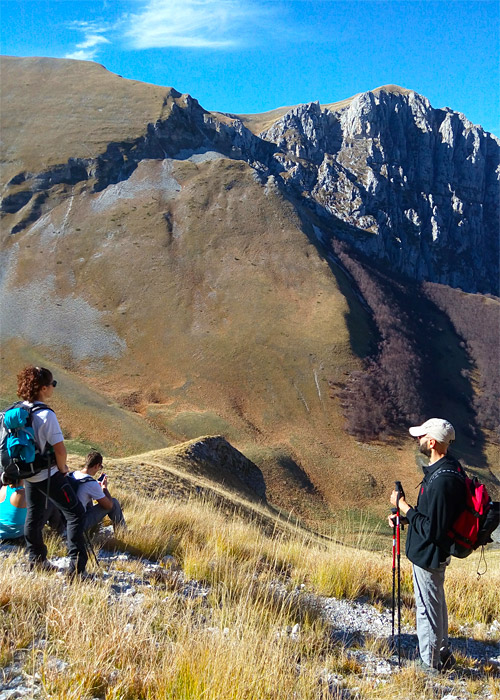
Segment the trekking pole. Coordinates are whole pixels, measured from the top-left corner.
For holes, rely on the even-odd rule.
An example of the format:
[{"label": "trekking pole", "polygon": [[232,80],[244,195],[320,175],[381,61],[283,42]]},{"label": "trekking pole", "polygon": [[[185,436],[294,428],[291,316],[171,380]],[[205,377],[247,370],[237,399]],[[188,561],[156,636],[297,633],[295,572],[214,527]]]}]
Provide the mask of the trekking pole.
[{"label": "trekking pole", "polygon": [[398,666],[401,667],[401,583],[400,560],[400,538],[401,524],[399,502],[400,498],[404,496],[404,492],[400,481],[395,481],[395,490],[397,491],[396,512],[396,544],[397,566],[397,596],[398,618]]},{"label": "trekking pole", "polygon": [[98,568],[100,568],[100,564],[98,560],[97,556],[93,547],[89,536],[86,530],[82,533],[84,534],[84,539],[87,550],[91,553]]},{"label": "trekking pole", "polygon": [[[394,644],[395,622],[395,593],[396,571],[396,525],[395,520],[393,520],[392,543],[392,639]],[[395,514],[397,509],[393,508],[391,513]]]}]

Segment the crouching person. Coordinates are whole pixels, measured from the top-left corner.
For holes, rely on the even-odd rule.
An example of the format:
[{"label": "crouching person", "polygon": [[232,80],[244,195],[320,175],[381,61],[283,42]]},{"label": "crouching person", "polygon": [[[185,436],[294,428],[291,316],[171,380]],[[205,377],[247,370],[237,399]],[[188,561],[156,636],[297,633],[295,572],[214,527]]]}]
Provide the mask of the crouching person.
[{"label": "crouching person", "polygon": [[85,510],[84,530],[86,531],[99,524],[107,514],[112,521],[114,532],[126,530],[126,525],[120,504],[117,499],[112,497],[107,488],[107,475],[98,480],[94,477],[103,469],[103,457],[98,451],[91,451],[87,456],[85,465],[82,469],[73,473],[72,477],[79,482],[77,490],[77,495]]}]

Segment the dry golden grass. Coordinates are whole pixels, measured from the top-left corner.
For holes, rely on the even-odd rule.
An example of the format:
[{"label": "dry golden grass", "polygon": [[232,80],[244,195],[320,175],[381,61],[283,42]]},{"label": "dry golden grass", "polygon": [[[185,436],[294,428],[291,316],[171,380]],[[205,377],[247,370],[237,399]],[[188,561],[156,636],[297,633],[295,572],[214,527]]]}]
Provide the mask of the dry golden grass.
[{"label": "dry golden grass", "polygon": [[[0,663],[7,667],[16,652],[22,650],[26,671],[40,673],[44,697],[57,700],[124,699],[219,700],[281,700],[294,697],[305,700],[329,697],[324,673],[341,673],[345,687],[359,687],[362,697],[387,699],[409,687],[416,694],[404,697],[435,698],[418,673],[408,668],[373,687],[373,681],[344,647],[331,641],[327,625],[308,595],[297,592],[297,584],[306,583],[306,590],[320,594],[353,597],[364,595],[375,601],[387,601],[391,588],[391,561],[388,555],[333,544],[323,545],[299,528],[285,533],[278,528],[274,536],[266,535],[260,527],[237,516],[229,517],[211,502],[164,499],[152,500],[114,490],[123,503],[130,530],[121,545],[158,559],[172,553],[188,578],[193,577],[211,586],[207,599],[188,599],[176,594],[175,576],[166,572],[164,578],[147,576],[138,562],[127,561],[121,566],[143,580],[137,600],[127,597],[116,600],[111,591],[112,578],[69,585],[50,575],[28,574],[20,564],[20,553],[4,558],[0,578],[0,612],[4,633],[0,642]],[[455,575],[450,568],[448,595],[452,624],[490,621],[500,602],[500,571],[493,564],[484,585],[475,581],[474,567],[461,562]],[[384,640],[368,639],[364,648],[386,658],[391,654]],[[483,675],[475,682],[477,691],[498,688],[498,682]],[[406,560],[403,564],[404,600],[411,605],[409,570]],[[467,589],[467,607],[454,589]],[[300,634],[296,640],[289,632],[299,622]],[[50,541],[51,553],[57,552],[57,541]]]}]

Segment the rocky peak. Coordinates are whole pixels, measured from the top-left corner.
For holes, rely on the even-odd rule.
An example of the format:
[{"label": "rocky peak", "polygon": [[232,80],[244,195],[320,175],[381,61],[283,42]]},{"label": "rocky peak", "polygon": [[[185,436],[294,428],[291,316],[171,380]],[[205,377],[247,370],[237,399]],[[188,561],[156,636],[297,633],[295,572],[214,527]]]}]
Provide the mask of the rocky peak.
[{"label": "rocky peak", "polygon": [[304,158],[320,163],[323,159],[325,152],[333,152],[340,146],[339,135],[339,121],[335,114],[321,108],[319,102],[313,102],[295,107],[286,114],[267,131],[261,134],[262,139],[275,143],[278,149],[299,159]]},{"label": "rocky peak", "polygon": [[332,215],[353,226],[349,239],[364,252],[382,259],[407,276],[459,286],[466,290],[499,293],[498,248],[500,141],[450,108],[434,109],[426,98],[412,91],[382,89],[357,95],[343,108],[332,112],[316,103],[296,107],[282,117],[261,137],[274,143],[278,150],[274,157],[286,178],[286,184],[314,203],[326,220]]}]

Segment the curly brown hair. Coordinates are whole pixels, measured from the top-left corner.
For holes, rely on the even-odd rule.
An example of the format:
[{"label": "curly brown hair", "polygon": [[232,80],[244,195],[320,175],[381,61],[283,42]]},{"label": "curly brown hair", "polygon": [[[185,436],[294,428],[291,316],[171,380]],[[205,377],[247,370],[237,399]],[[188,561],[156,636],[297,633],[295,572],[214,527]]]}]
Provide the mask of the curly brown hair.
[{"label": "curly brown hair", "polygon": [[17,374],[17,380],[18,384],[17,395],[26,401],[32,402],[36,400],[42,387],[50,385],[53,380],[53,376],[49,369],[41,367],[27,366]]}]

